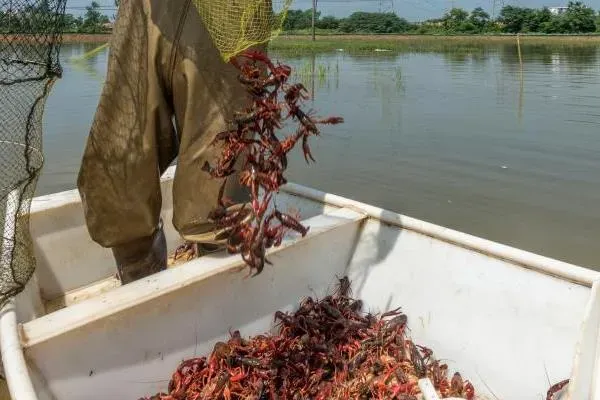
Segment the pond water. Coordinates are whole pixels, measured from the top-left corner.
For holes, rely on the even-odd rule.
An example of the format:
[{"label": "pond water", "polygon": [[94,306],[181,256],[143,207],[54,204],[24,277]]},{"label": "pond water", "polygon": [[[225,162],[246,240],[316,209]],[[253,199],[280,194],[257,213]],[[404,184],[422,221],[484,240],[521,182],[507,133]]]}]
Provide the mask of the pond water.
[{"label": "pond water", "polygon": [[[315,96],[306,106],[318,110],[321,115],[335,114],[345,117],[344,125],[324,128],[322,137],[314,140],[312,146],[317,163],[308,166],[299,155],[291,163],[289,173],[290,180],[465,232],[544,255],[600,270],[600,250],[597,244],[600,233],[600,46],[528,46],[523,48],[523,67],[521,71],[516,45],[491,44],[466,47],[422,48],[408,51],[353,54],[344,51],[316,54],[275,53],[274,57],[293,65],[298,76]],[[104,79],[107,53],[102,51],[81,65],[69,60],[92,49],[97,45],[65,45],[62,50],[64,78],[56,84],[47,103],[44,121],[45,166],[38,187],[38,195],[74,188],[83,149]]]}]

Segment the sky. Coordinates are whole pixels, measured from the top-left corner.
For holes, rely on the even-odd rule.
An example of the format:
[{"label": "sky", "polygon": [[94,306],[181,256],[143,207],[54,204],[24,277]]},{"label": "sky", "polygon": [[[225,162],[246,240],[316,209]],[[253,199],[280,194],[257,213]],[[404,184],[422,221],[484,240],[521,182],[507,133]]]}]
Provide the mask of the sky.
[{"label": "sky", "polygon": [[[331,15],[338,17],[345,17],[356,11],[393,11],[400,16],[412,21],[424,20],[441,16],[445,11],[453,6],[470,10],[476,7],[481,7],[492,14],[494,0],[318,0],[318,8],[322,16]],[[562,6],[567,4],[569,0],[496,0],[496,11],[501,8],[502,4],[527,7]],[[81,10],[92,1],[90,0],[67,0],[67,12],[77,15],[85,11]],[[293,0],[292,9],[307,9],[312,7],[312,0]],[[582,0],[585,4],[600,11],[600,0]],[[114,7],[114,0],[97,0],[103,7]],[[112,17],[114,10],[106,9],[104,13]],[[274,0],[275,5],[283,0]]]}]

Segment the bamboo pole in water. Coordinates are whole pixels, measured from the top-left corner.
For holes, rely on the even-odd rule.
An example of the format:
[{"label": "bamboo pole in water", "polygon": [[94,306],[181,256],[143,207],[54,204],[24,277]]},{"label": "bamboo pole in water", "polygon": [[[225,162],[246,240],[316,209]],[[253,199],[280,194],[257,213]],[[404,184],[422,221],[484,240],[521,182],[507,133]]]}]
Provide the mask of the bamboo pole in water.
[{"label": "bamboo pole in water", "polygon": [[316,16],[317,0],[313,0],[312,5],[312,40],[315,41],[315,32]]},{"label": "bamboo pole in water", "polygon": [[522,120],[523,115],[524,91],[524,87],[523,72],[521,69],[520,76],[520,88],[519,92],[518,113],[518,118],[519,124]]},{"label": "bamboo pole in water", "polygon": [[517,44],[519,60],[520,67],[522,70],[523,66],[523,62],[521,48],[520,38],[520,34],[518,32],[517,37]]},{"label": "bamboo pole in water", "polygon": [[314,102],[315,96],[315,69],[316,59],[316,55],[313,51],[312,55],[311,70],[311,101]]},{"label": "bamboo pole in water", "polygon": [[520,34],[518,32],[517,37],[517,46],[519,59],[520,71],[519,76],[520,74],[520,84],[519,99],[518,120],[520,123],[522,119],[523,109],[523,92],[524,88],[523,69],[523,60],[522,55],[520,38]]}]

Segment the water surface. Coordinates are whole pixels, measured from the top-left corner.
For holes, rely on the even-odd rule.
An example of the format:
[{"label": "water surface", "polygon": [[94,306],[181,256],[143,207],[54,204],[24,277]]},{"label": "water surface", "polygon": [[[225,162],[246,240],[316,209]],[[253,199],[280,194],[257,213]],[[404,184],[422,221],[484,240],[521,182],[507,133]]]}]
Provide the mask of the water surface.
[{"label": "water surface", "polygon": [[[306,105],[322,114],[342,115],[346,122],[340,126],[324,128],[322,137],[312,141],[316,164],[308,166],[297,156],[290,166],[289,177],[293,181],[540,254],[600,270],[600,252],[597,245],[600,227],[600,46],[528,46],[523,49],[524,65],[520,69],[516,46],[503,43],[469,47],[425,48],[403,52],[374,52],[367,54],[349,54],[343,51],[312,55],[277,54],[279,58],[295,66],[299,77],[314,94],[314,101]],[[65,76],[55,87],[46,105],[44,146],[46,161],[37,192],[43,194],[74,188],[83,149],[104,79],[107,53],[101,52],[82,66],[69,62],[69,58],[93,49],[95,45],[66,45],[62,52]]]}]

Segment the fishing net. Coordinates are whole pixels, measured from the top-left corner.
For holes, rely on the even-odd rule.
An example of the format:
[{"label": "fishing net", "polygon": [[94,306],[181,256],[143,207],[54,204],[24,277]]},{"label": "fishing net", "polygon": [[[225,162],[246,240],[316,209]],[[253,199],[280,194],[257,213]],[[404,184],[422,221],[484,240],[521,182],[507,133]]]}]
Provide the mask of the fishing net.
[{"label": "fishing net", "polygon": [[267,42],[275,37],[281,32],[284,20],[292,0],[194,0],[195,5],[217,48],[226,62],[236,55],[250,47]]},{"label": "fishing net", "polygon": [[29,210],[43,162],[42,145],[42,118],[46,99],[55,80],[61,76],[59,52],[66,0],[0,0],[0,197],[0,236],[2,240],[0,246],[0,307],[10,298],[21,292],[33,274],[35,266],[32,241],[29,230]]}]

